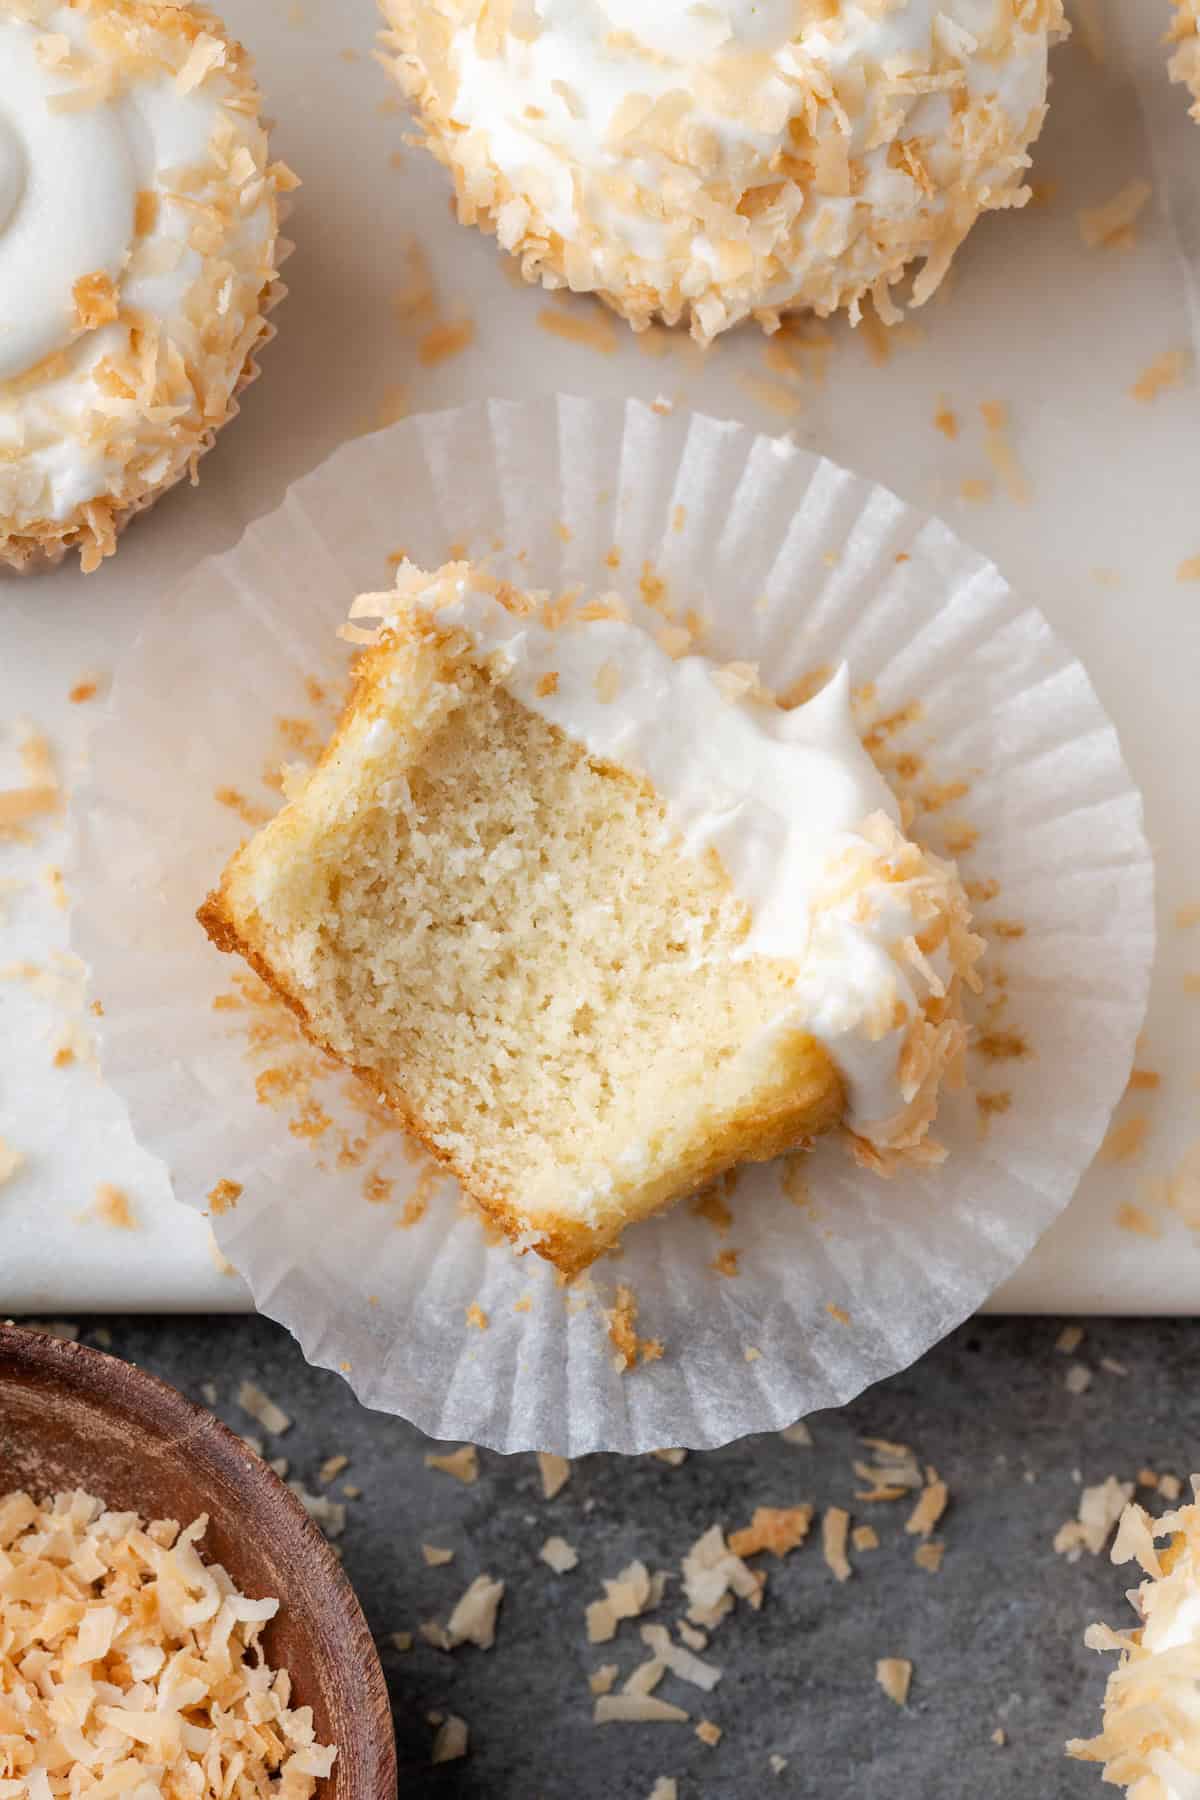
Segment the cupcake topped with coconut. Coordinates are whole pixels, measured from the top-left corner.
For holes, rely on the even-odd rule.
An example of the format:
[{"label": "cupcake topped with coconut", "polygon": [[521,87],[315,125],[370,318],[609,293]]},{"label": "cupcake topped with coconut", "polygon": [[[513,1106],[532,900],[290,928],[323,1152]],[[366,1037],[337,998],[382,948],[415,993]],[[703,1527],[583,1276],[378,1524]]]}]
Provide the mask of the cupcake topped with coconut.
[{"label": "cupcake topped with coconut", "polygon": [[1028,149],[1044,121],[1048,46],[1063,30],[1062,0],[662,0],[652,7],[619,0],[383,0],[394,73],[414,102],[430,148],[454,173],[461,219],[494,231],[531,281],[600,294],[635,326],[686,320],[702,342],[751,315],[771,329],[784,309],[857,312],[868,295],[886,320],[898,317],[892,287],[919,260],[913,302],[927,300],[980,212],[1024,203]]},{"label": "cupcake topped with coconut", "polygon": [[[1200,1791],[1200,1505],[1190,1504],[1154,1520],[1136,1503],[1124,1512],[1111,1554],[1114,1564],[1136,1559],[1146,1579],[1129,1596],[1139,1617],[1139,1629],[1118,1632],[1100,1623],[1089,1628],[1085,1640],[1091,1649],[1120,1652],[1121,1660],[1106,1684],[1102,1735],[1090,1740],[1072,1740],[1067,1752],[1081,1760],[1103,1763],[1104,1783],[1125,1788],[1132,1800],[1189,1800]],[[1193,1476],[1193,1488],[1200,1491],[1200,1478]]]},{"label": "cupcake topped with coconut", "polygon": [[87,571],[113,551],[123,523],[195,467],[216,432],[236,411],[236,394],[254,372],[253,354],[268,332],[266,314],[277,295],[278,199],[295,181],[281,164],[271,165],[248,58],[213,15],[198,7],[136,4],[134,0],[0,0],[0,562],[22,569],[78,548]]}]

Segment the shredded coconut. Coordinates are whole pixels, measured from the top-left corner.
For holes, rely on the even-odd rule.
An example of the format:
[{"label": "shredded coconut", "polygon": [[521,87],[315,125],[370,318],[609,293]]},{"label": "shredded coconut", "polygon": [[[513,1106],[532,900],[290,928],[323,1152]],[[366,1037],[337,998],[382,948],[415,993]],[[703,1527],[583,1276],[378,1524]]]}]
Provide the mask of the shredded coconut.
[{"label": "shredded coconut", "polygon": [[279,1601],[242,1596],[222,1566],[204,1563],[196,1549],[209,1524],[204,1515],[182,1532],[171,1520],[145,1524],[133,1513],[108,1512],[103,1502],[80,1491],[60,1493],[41,1507],[20,1490],[0,1499],[0,1765],[8,1776],[0,1791],[39,1800],[68,1795],[188,1796],[190,1800],[307,1800],[332,1769],[338,1751],[315,1742],[311,1707],[292,1708],[289,1673],[267,1666],[259,1642],[262,1627],[277,1614]]}]

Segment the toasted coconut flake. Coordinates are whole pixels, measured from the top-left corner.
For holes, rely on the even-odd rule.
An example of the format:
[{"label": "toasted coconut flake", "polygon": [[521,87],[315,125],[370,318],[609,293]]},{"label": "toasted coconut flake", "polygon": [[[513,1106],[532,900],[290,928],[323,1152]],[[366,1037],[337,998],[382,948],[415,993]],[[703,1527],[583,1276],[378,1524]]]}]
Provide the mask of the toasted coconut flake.
[{"label": "toasted coconut flake", "polygon": [[742,1559],[767,1550],[781,1559],[804,1542],[810,1530],[815,1510],[809,1503],[790,1508],[757,1507],[750,1525],[731,1534],[728,1541],[731,1552]]},{"label": "toasted coconut flake", "polygon": [[665,1627],[653,1624],[642,1625],[640,1632],[641,1639],[659,1663],[683,1680],[707,1692],[712,1690],[721,1678],[722,1670],[714,1665],[703,1661],[689,1650],[673,1643]]},{"label": "toasted coconut flake", "polygon": [[851,1541],[856,1551],[865,1552],[877,1549],[880,1544],[880,1539],[874,1527],[864,1524],[853,1529],[851,1533]]},{"label": "toasted coconut flake", "polygon": [[1072,1355],[1083,1341],[1085,1333],[1083,1328],[1074,1324],[1068,1324],[1061,1329],[1055,1342],[1055,1349],[1064,1354]]},{"label": "toasted coconut flake", "polygon": [[761,1606],[762,1590],[760,1580],[744,1561],[731,1551],[719,1526],[713,1525],[693,1544],[683,1559],[682,1568],[684,1590],[689,1603],[687,1616],[690,1621],[711,1630],[715,1628],[733,1607],[736,1597],[748,1600],[752,1607]]},{"label": "toasted coconut flake", "polygon": [[899,1707],[906,1706],[911,1684],[913,1665],[909,1660],[895,1658],[884,1658],[876,1662],[876,1679],[885,1694]]},{"label": "toasted coconut flake", "polygon": [[795,1446],[808,1448],[813,1446],[813,1440],[810,1429],[804,1421],[798,1421],[793,1424],[782,1429],[779,1434],[783,1441]]},{"label": "toasted coconut flake", "polygon": [[853,1572],[846,1553],[849,1525],[849,1514],[843,1508],[829,1507],[822,1518],[822,1551],[825,1562],[838,1581],[843,1582],[849,1579]]},{"label": "toasted coconut flake", "polygon": [[446,1474],[470,1486],[478,1479],[479,1473],[478,1453],[474,1445],[465,1445],[457,1451],[446,1454],[427,1454],[424,1459],[426,1467]]},{"label": "toasted coconut flake", "polygon": [[569,1481],[571,1474],[571,1465],[568,1459],[549,1453],[537,1453],[537,1459],[540,1473],[543,1497],[548,1500],[553,1500]]},{"label": "toasted coconut flake", "polygon": [[475,1579],[458,1601],[447,1623],[447,1634],[453,1647],[463,1643],[470,1643],[483,1650],[490,1649],[494,1643],[498,1610],[505,1591],[505,1584],[484,1574]]},{"label": "toasted coconut flake", "polygon": [[627,1695],[645,1695],[653,1692],[660,1683],[665,1672],[665,1667],[659,1660],[652,1658],[634,1668],[623,1684],[621,1692]]},{"label": "toasted coconut flake", "polygon": [[1066,1522],[1055,1535],[1053,1548],[1070,1562],[1077,1561],[1085,1550],[1093,1556],[1101,1554],[1112,1532],[1133,1494],[1135,1485],[1131,1482],[1121,1482],[1111,1474],[1104,1482],[1083,1489],[1079,1500],[1077,1518]]},{"label": "toasted coconut flake", "polygon": [[239,1385],[236,1396],[237,1405],[272,1435],[282,1435],[291,1428],[292,1421],[289,1415],[272,1400],[253,1381],[243,1380]]},{"label": "toasted coconut flake", "polygon": [[434,1765],[461,1759],[469,1753],[469,1731],[466,1722],[456,1714],[447,1714],[438,1725],[431,1752],[431,1761]]},{"label": "toasted coconut flake", "polygon": [[670,1722],[685,1723],[689,1721],[689,1713],[652,1695],[625,1694],[611,1695],[597,1697],[592,1718],[596,1724],[615,1722],[628,1723]]},{"label": "toasted coconut flake", "polygon": [[618,1664],[605,1664],[600,1666],[589,1675],[589,1687],[593,1696],[600,1696],[611,1692],[619,1672]]},{"label": "toasted coconut flake", "polygon": [[420,1547],[422,1556],[426,1566],[433,1567],[445,1566],[453,1562],[455,1554],[454,1550],[431,1545],[423,1542]]},{"label": "toasted coconut flake", "polygon": [[4,1138],[0,1136],[0,1186],[9,1181],[24,1167],[25,1158],[22,1153],[9,1144]]},{"label": "toasted coconut flake", "polygon": [[318,1471],[318,1480],[321,1485],[328,1485],[349,1466],[349,1457],[344,1454],[334,1454],[324,1460]]},{"label": "toasted coconut flake", "polygon": [[551,1536],[543,1544],[539,1553],[540,1559],[557,1574],[564,1574],[578,1567],[579,1558],[577,1552],[560,1536]]},{"label": "toasted coconut flake", "polygon": [[684,1463],[689,1453],[685,1448],[673,1447],[667,1447],[650,1452],[654,1458],[672,1467],[679,1467]]},{"label": "toasted coconut flake", "polygon": [[1093,1378],[1091,1372],[1084,1364],[1075,1363],[1067,1370],[1064,1384],[1069,1392],[1075,1395],[1082,1395],[1090,1387]]},{"label": "toasted coconut flake", "polygon": [[648,1795],[647,1800],[678,1800],[677,1782],[672,1778],[659,1776],[656,1780],[653,1788]]},{"label": "toasted coconut flake", "polygon": [[928,1573],[939,1573],[945,1554],[945,1543],[934,1540],[920,1544],[914,1553],[914,1564]]},{"label": "toasted coconut flake", "polygon": [[695,1734],[706,1746],[715,1748],[723,1736],[723,1731],[721,1727],[711,1720],[703,1719],[695,1726]]},{"label": "toasted coconut flake", "polygon": [[905,1526],[905,1531],[909,1534],[928,1538],[944,1514],[949,1498],[946,1483],[940,1480],[933,1480],[926,1487]]}]

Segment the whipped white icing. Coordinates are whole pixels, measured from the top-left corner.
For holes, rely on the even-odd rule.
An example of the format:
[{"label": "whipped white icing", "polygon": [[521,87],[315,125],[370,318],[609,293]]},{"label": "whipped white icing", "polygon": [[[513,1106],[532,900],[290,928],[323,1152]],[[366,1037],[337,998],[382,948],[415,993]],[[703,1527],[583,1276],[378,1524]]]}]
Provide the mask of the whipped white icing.
[{"label": "whipped white icing", "polygon": [[[1011,0],[844,0],[835,7],[798,0],[524,0],[506,28],[471,0],[421,0],[438,25],[423,26],[413,0],[383,0],[403,53],[400,79],[415,97],[469,199],[493,212],[504,247],[525,253],[538,234],[557,233],[571,248],[564,271],[571,285],[615,291],[637,284],[693,303],[724,283],[724,301],[710,299],[707,329],[719,329],[747,310],[801,303],[830,311],[948,236],[947,255],[981,208],[1012,202],[1046,97],[1048,43],[1061,18],[1056,3],[1033,13]],[[489,194],[489,173],[500,179],[500,195]]]},{"label": "whipped white icing", "polygon": [[1110,1675],[1105,1696],[1103,1730],[1098,1738],[1068,1744],[1069,1753],[1086,1761],[1104,1763],[1104,1780],[1125,1788],[1131,1800],[1197,1800],[1200,1795],[1200,1508],[1193,1503],[1154,1520],[1136,1503],[1125,1509],[1111,1553],[1114,1564],[1136,1558],[1148,1578],[1128,1596],[1140,1617],[1140,1630],[1134,1637],[1093,1624],[1084,1638],[1090,1648],[1121,1652],[1121,1666]]},{"label": "whipped white icing", "polygon": [[[232,181],[234,222],[218,244],[228,279],[222,305],[237,324],[257,310],[260,291],[271,272],[276,225],[273,188],[264,182],[257,124],[226,104],[237,92],[222,68],[224,51],[213,43],[214,68],[194,83],[154,59],[121,67],[107,87],[110,53],[92,33],[104,10],[45,6],[36,19],[11,15],[0,0],[0,537],[33,522],[64,521],[89,501],[110,493],[125,501],[172,472],[169,427],[183,414],[199,419],[202,404],[216,423],[213,393],[193,394],[191,407],[151,421],[149,433],[162,447],[126,483],[127,442],[113,426],[123,409],[106,371],[129,350],[132,320],[156,320],[188,364],[200,360],[204,332],[194,304],[210,252],[202,228],[212,180]],[[121,316],[86,325],[76,288],[99,277],[107,281]],[[164,10],[131,29],[166,32],[185,67],[190,41]],[[255,151],[239,169],[226,167],[240,143]],[[224,399],[242,371],[230,368]]]},{"label": "whipped white icing", "polygon": [[[848,1123],[859,1136],[882,1145],[909,1099],[900,1067],[907,1026],[893,1023],[897,1001],[911,1022],[930,992],[940,992],[948,974],[940,953],[924,968],[904,956],[901,947],[927,927],[907,883],[887,879],[879,848],[862,829],[880,813],[898,827],[898,803],[865,750],[854,726],[848,674],[844,666],[812,700],[791,710],[724,696],[718,667],[699,654],[673,659],[645,629],[618,617],[550,627],[534,614],[516,615],[463,564],[434,579],[406,567],[399,572],[400,605],[435,615],[438,627],[465,631],[475,660],[485,662],[522,704],[559,727],[593,755],[650,781],[687,853],[716,852],[751,916],[740,954],[782,958],[798,965],[791,1005],[762,1025],[765,1036],[802,1029],[824,1045],[847,1083]],[[354,617],[376,617],[397,611],[397,595],[364,596],[351,610]],[[868,879],[858,885],[844,881],[847,856],[869,859]]]}]

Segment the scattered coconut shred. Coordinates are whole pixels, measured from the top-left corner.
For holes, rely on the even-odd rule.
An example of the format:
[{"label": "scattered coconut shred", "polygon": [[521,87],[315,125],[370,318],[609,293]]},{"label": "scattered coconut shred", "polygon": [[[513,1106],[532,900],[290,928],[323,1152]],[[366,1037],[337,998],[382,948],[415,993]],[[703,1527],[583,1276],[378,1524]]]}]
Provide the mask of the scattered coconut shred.
[{"label": "scattered coconut shred", "polygon": [[209,1524],[204,1515],[182,1532],[173,1520],[144,1524],[134,1513],[108,1511],[101,1500],[75,1490],[40,1506],[24,1491],[0,1497],[0,1758],[0,1793],[40,1800],[89,1795],[146,1800],[308,1800],[332,1770],[338,1750],[315,1743],[311,1708],[291,1709],[291,1677],[266,1665],[259,1642],[262,1627],[279,1611],[277,1599],[247,1599],[218,1564],[204,1564],[196,1548]]}]

